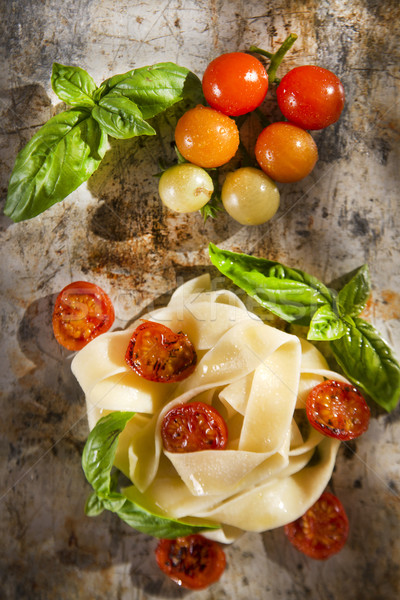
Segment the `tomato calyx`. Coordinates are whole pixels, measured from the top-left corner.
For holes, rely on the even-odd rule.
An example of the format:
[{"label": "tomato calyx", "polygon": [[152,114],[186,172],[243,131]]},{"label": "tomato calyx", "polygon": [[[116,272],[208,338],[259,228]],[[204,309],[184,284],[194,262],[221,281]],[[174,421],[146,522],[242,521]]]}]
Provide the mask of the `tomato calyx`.
[{"label": "tomato calyx", "polygon": [[224,450],[228,441],[228,430],[225,421],[216,409],[202,402],[192,402],[190,403],[178,405],[169,410],[164,417],[161,427],[161,433],[164,449],[170,452],[178,453],[193,452],[203,450]]},{"label": "tomato calyx", "polygon": [[161,539],[159,542],[155,552],[156,560],[159,567],[164,573],[179,585],[188,589],[197,590],[204,589],[219,579],[224,571],[226,564],[226,559],[224,551],[218,543],[197,534],[174,539]]}]

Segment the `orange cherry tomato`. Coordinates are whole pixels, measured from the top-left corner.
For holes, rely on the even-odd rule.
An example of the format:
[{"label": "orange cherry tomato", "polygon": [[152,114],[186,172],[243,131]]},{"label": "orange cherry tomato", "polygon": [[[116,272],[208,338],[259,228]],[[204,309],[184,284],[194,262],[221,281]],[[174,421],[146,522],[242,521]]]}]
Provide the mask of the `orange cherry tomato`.
[{"label": "orange cherry tomato", "polygon": [[68,285],[61,291],[56,300],[53,313],[52,322],[54,334],[57,341],[66,348],[73,351],[80,350],[89,342],[99,335],[108,331],[114,322],[115,316],[113,305],[107,294],[97,285],[83,281],[77,281]]},{"label": "orange cherry tomato", "polygon": [[167,451],[176,453],[193,452],[201,450],[220,449],[225,449],[228,439],[228,431],[227,426],[223,418],[216,409],[202,402],[195,402],[176,406],[167,412],[163,420],[161,428],[161,434],[164,447]]},{"label": "orange cherry tomato", "polygon": [[324,560],[340,551],[346,542],[348,536],[349,526],[348,518],[342,505],[338,498],[329,492],[324,492],[314,505],[301,517],[295,521],[285,526],[285,533],[289,540],[297,549],[311,558],[319,560]]},{"label": "orange cherry tomato", "polygon": [[207,102],[211,107],[227,115],[236,116],[245,114],[255,109],[264,101],[268,88],[268,75],[262,63],[254,56],[241,52],[224,53],[213,60],[207,67],[204,73],[202,82],[203,92]]},{"label": "orange cherry tomato", "polygon": [[290,123],[284,122],[276,122],[266,127],[260,134],[257,140],[255,148],[256,159],[262,169],[269,177],[275,181],[286,183],[295,182],[300,180],[307,176],[313,169],[318,159],[318,152],[316,144],[310,134],[306,131]]},{"label": "orange cherry tomato", "polygon": [[313,427],[325,435],[345,441],[359,437],[369,428],[370,410],[364,398],[358,390],[352,385],[337,381],[327,380],[316,386],[310,392],[306,401],[306,411],[308,419]]},{"label": "orange cherry tomato", "polygon": [[189,376],[195,368],[197,357],[194,347],[187,335],[181,332],[175,333],[169,328],[161,324],[146,320],[135,329],[128,346],[125,357],[127,364],[139,375],[147,380],[164,383],[178,382]]},{"label": "orange cherry tomato", "polygon": [[178,150],[186,160],[203,168],[214,168],[223,165],[233,158],[239,146],[239,133],[235,121],[229,117],[209,107],[199,105],[184,113],[178,121],[175,131],[175,140]]},{"label": "orange cherry tomato", "polygon": [[157,563],[160,569],[169,577],[179,585],[188,589],[195,590],[200,590],[206,588],[220,578],[225,569],[226,563],[226,559],[224,551],[218,543],[207,539],[200,535],[194,534],[186,537],[181,537],[174,540],[168,539],[161,539],[158,544],[155,554]]}]

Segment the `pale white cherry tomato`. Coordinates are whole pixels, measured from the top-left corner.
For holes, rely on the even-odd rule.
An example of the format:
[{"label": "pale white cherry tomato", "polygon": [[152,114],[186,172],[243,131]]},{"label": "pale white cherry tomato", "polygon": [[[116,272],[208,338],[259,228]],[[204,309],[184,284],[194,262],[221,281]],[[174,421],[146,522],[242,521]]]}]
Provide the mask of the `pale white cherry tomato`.
[{"label": "pale white cherry tomato", "polygon": [[263,171],[252,167],[244,167],[229,173],[226,178],[222,187],[221,194],[221,198],[225,209],[230,216],[243,225],[257,225],[265,223],[273,217],[279,208],[280,196],[279,191],[274,181],[267,176]]},{"label": "pale white cherry tomato", "polygon": [[209,174],[202,168],[190,163],[182,163],[169,168],[162,175],[159,181],[159,195],[164,205],[173,210],[179,212],[191,212],[196,211],[203,207],[210,199],[214,189],[213,181]]}]

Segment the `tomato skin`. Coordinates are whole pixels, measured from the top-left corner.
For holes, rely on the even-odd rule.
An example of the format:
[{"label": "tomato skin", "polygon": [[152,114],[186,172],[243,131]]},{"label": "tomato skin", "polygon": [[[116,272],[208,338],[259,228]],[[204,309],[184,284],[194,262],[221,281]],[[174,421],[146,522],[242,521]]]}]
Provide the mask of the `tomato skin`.
[{"label": "tomato skin", "polygon": [[310,424],[324,435],[345,441],[356,438],[363,434],[368,428],[370,416],[370,410],[365,400],[357,388],[349,384],[337,381],[327,380],[316,386],[310,392],[306,401],[306,412]]},{"label": "tomato skin", "polygon": [[175,333],[169,328],[164,325],[150,321],[145,321],[135,329],[129,342],[125,357],[126,362],[139,376],[151,381],[163,383],[169,383],[181,381],[190,375],[195,369],[197,358],[196,352],[187,335],[181,332]]},{"label": "tomato skin", "polygon": [[257,161],[261,168],[272,180],[284,183],[296,182],[307,176],[313,170],[318,158],[318,152],[316,144],[310,134],[304,130],[291,123],[283,122],[277,122],[268,126],[262,131],[258,137],[255,148],[255,153]]},{"label": "tomato skin", "polygon": [[325,128],[334,123],[338,120],[343,109],[345,101],[345,95],[343,85],[335,74],[328,70],[317,66],[309,65],[294,68],[283,77],[277,89],[277,101],[282,114],[291,122],[307,130],[317,130]]},{"label": "tomato skin", "polygon": [[204,168],[213,168],[221,166],[233,158],[239,146],[239,132],[234,120],[212,108],[199,105],[185,112],[178,121],[175,130],[175,140],[178,150],[187,161]]},{"label": "tomato skin", "polygon": [[234,52],[221,55],[213,60],[207,67],[204,73],[202,81],[203,92],[207,102],[211,107],[227,115],[234,116],[242,115],[252,111],[262,103],[268,90],[268,75],[262,63],[253,56],[242,52]]},{"label": "tomato skin", "polygon": [[179,585],[188,589],[195,590],[205,589],[220,578],[225,569],[226,563],[226,559],[224,551],[217,542],[209,540],[198,534],[194,534],[189,536],[178,538],[174,540],[168,539],[161,539],[158,544],[155,554],[157,563],[160,569],[169,577]]},{"label": "tomato skin", "polygon": [[291,543],[300,551],[311,558],[319,560],[324,560],[339,552],[345,544],[348,536],[349,526],[348,518],[342,505],[338,498],[329,492],[324,492],[311,508],[301,517],[295,521],[286,525],[284,529],[286,535]]},{"label": "tomato skin", "polygon": [[111,301],[107,294],[97,285],[83,281],[75,281],[64,287],[56,299],[52,319],[53,331],[56,339],[62,346],[72,351],[78,351],[97,336],[109,330],[115,319],[115,312]]},{"label": "tomato skin", "polygon": [[193,452],[203,450],[222,450],[226,447],[228,439],[228,431],[226,423],[218,411],[211,406],[201,402],[193,402],[176,406],[169,410],[164,417],[161,428],[161,435],[165,450],[177,453]]}]

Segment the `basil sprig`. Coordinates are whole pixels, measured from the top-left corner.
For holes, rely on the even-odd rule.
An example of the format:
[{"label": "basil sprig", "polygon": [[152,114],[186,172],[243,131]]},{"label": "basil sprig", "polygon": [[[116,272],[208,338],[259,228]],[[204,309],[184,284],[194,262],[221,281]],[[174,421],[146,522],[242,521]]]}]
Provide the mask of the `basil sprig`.
[{"label": "basil sprig", "polygon": [[115,513],[131,527],[151,536],[162,538],[174,538],[205,530],[219,528],[210,524],[192,525],[181,521],[169,519],[150,511],[138,503],[133,501],[122,492],[118,492],[118,471],[112,470],[118,443],[119,436],[134,413],[116,411],[100,419],[89,435],[82,456],[82,466],[87,480],[93,487],[93,491],[86,502],[85,511],[88,516],[97,516],[105,509]]},{"label": "basil sprig", "polygon": [[4,213],[16,222],[35,217],[56,203],[62,200],[87,180],[98,167],[106,152],[108,135],[120,139],[126,139],[141,135],[155,135],[156,131],[148,121],[182,100],[187,100],[194,104],[202,100],[201,82],[192,72],[173,63],[161,63],[136,69],[110,78],[97,87],[91,76],[82,68],[54,63],[51,78],[52,88],[59,98],[74,108],[63,112],[50,119],[33,137],[17,156],[10,180]]},{"label": "basil sprig", "polygon": [[337,362],[347,377],[363,390],[378,404],[390,413],[398,404],[400,393],[400,366],[389,347],[372,325],[358,316],[365,306],[370,294],[370,279],[367,265],[361,266],[339,292],[328,288],[316,278],[300,270],[286,267],[280,263],[240,253],[223,250],[210,243],[209,248],[210,259],[215,267],[264,307],[285,321],[309,327],[307,338],[314,341],[328,341]]}]

